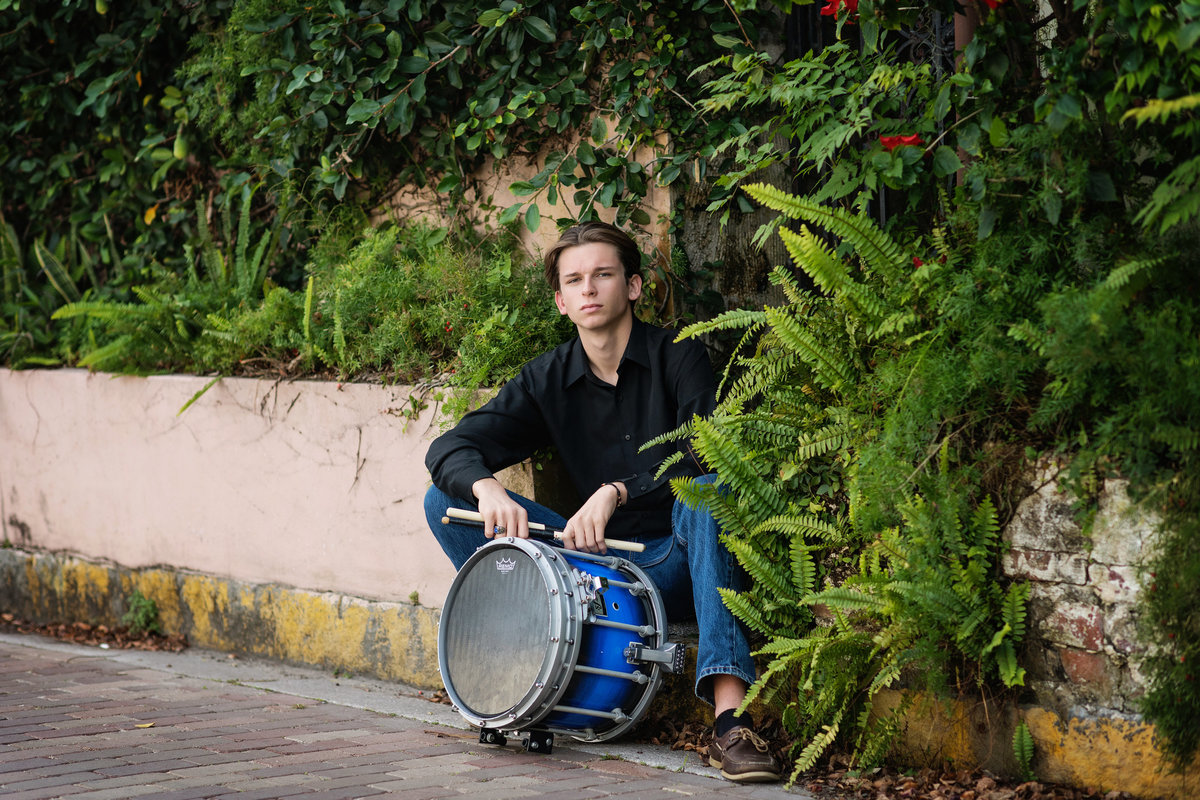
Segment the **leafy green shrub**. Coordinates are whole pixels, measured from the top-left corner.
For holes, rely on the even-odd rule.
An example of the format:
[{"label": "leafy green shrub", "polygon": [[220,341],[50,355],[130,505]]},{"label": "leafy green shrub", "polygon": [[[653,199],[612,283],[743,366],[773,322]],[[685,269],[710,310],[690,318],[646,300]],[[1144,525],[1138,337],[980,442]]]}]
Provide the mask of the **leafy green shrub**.
[{"label": "leafy green shrub", "polygon": [[[363,191],[374,200],[390,194],[397,185],[433,186],[460,198],[479,187],[475,174],[488,157],[500,159],[551,151],[540,174],[512,187],[520,198],[572,199],[582,217],[593,217],[599,208],[615,208],[618,223],[651,221],[642,203],[654,181],[666,186],[689,173],[680,166],[690,159],[657,144],[659,135],[715,143],[725,121],[699,119],[690,100],[700,82],[693,69],[719,52],[719,40],[740,42],[759,14],[747,10],[740,20],[728,4],[703,0],[665,2],[626,0],[601,4],[406,0],[286,3],[235,0],[222,24],[198,39],[183,76],[203,89],[188,94],[189,109],[199,123],[218,132],[222,146],[241,160],[290,177],[323,209],[329,193],[338,201]],[[522,219],[532,231],[542,221],[537,205],[523,200],[502,211],[500,226]],[[477,199],[490,209],[492,199],[480,193]]]},{"label": "leafy green shrub", "polygon": [[137,303],[78,296],[54,312],[52,319],[79,321],[62,340],[65,359],[86,367],[144,374],[205,366],[199,348],[201,337],[213,321],[240,310],[257,307],[263,295],[267,263],[277,244],[278,217],[272,229],[257,230],[250,224],[252,192],[244,186],[235,235],[230,204],[223,206],[222,240],[218,242],[200,214],[199,251],[186,244],[187,269],[183,276],[154,262],[148,270],[153,280],[130,287]]},{"label": "leafy green shrub", "polygon": [[[119,14],[89,0],[69,0],[55,4],[0,2],[0,212],[28,250],[38,241],[61,259],[67,270],[86,269],[92,289],[127,287],[151,261],[181,264],[181,244],[195,229],[189,224],[191,198],[205,192],[215,181],[199,161],[209,153],[180,100],[190,89],[173,81],[190,39],[218,10],[220,3],[163,4],[142,1],[121,6]],[[48,278],[29,269],[24,284],[41,301],[55,299],[41,291]],[[34,341],[39,357],[49,353],[51,343]]]},{"label": "leafy green shrub", "polygon": [[[1015,659],[1024,630],[1026,587],[998,581],[999,521],[992,498],[979,486],[969,440],[931,425],[918,386],[926,385],[924,362],[959,364],[952,338],[971,323],[939,312],[942,287],[932,273],[913,272],[911,254],[866,217],[755,184],[746,189],[755,200],[804,225],[778,227],[794,263],[820,291],[806,291],[786,269],[777,268],[772,278],[789,300],[785,306],[732,311],[685,329],[690,336],[734,327],[746,331],[715,415],[670,436],[690,435],[694,450],[719,474],[719,489],[678,481],[675,490],[689,503],[707,502],[721,522],[731,549],[755,581],[748,593],[722,592],[728,606],[749,628],[766,638],[767,667],[746,700],[762,695],[782,710],[783,725],[795,738],[793,779],[839,742],[853,747],[859,760],[869,765],[883,758],[900,723],[896,715],[873,718],[869,702],[878,692],[901,681],[941,691],[965,691],[986,683],[1019,687],[1025,674]],[[948,387],[937,393],[938,414],[970,419],[983,387],[967,385],[952,396]],[[924,428],[895,439],[894,417]],[[935,467],[913,461],[932,444]],[[932,326],[947,340],[942,351],[926,333]],[[835,248],[807,227],[819,226],[837,240]]]},{"label": "leafy green shrub", "polygon": [[[721,63],[707,108],[755,106],[761,124],[725,147],[738,166],[723,179],[730,191],[766,167],[783,162],[813,196],[806,201],[748,186],[748,194],[781,214],[759,236],[778,230],[801,279],[778,273],[790,303],[764,312],[732,312],[696,332],[741,326],[747,333],[714,426],[694,425],[694,444],[718,467],[729,494],[701,497],[722,514],[737,555],[763,586],[726,601],[750,626],[767,634],[768,669],[757,691],[774,692],[787,724],[802,740],[796,758],[803,767],[839,738],[865,761],[882,756],[888,721],[869,721],[860,702],[909,664],[936,672],[950,657],[959,680],[1019,685],[1022,671],[1013,656],[1022,625],[1022,589],[999,583],[992,519],[1003,523],[1019,500],[1028,460],[1047,453],[1066,458],[1082,505],[1097,474],[1129,476],[1133,493],[1165,518],[1166,552],[1147,567],[1159,577],[1146,603],[1156,648],[1146,708],[1181,765],[1194,755],[1200,698],[1188,666],[1197,657],[1194,600],[1200,581],[1200,553],[1188,542],[1197,516],[1195,451],[1200,429],[1195,275],[1197,188],[1194,156],[1197,10],[1186,4],[1099,3],[1058,9],[1049,36],[1021,5],[986,10],[956,74],[944,76],[893,60],[884,29],[912,25],[930,10],[953,13],[947,1],[897,7],[865,1],[838,26],[862,25],[864,53],[837,46],[782,64],[738,53]],[[813,200],[857,210],[886,200],[893,259],[865,221],[855,229]],[[781,480],[807,474],[806,483],[842,489],[831,497],[779,492]],[[834,529],[802,528],[800,514],[823,508]],[[808,603],[827,607],[833,619],[806,630]],[[959,587],[969,589],[977,607],[950,614]],[[936,505],[949,519],[921,512]],[[832,587],[817,595],[814,580]]]},{"label": "leafy green shrub", "polygon": [[136,589],[127,599],[127,610],[121,619],[122,624],[128,627],[130,633],[135,636],[145,633],[159,634],[163,633],[159,616],[159,611],[156,601],[147,597]]}]

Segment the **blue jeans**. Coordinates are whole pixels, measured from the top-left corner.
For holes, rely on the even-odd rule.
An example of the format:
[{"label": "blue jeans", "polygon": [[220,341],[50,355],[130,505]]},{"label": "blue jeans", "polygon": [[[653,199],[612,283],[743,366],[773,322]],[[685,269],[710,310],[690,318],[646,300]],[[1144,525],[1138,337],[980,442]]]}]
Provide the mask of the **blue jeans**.
[{"label": "blue jeans", "polygon": [[[691,509],[677,500],[672,511],[672,535],[645,539],[646,550],[640,553],[614,552],[645,570],[659,591],[670,620],[696,618],[699,630],[699,642],[695,692],[703,700],[711,704],[713,696],[710,676],[722,674],[735,675],[749,684],[754,682],[755,668],[745,629],[725,606],[717,590],[721,587],[741,591],[747,586],[744,572],[719,539],[719,525],[705,509]],[[425,514],[434,535],[456,569],[460,569],[476,549],[488,542],[480,526],[440,522],[448,506],[476,510],[476,503],[451,497],[432,486],[425,496]],[[509,495],[529,512],[529,521],[562,528],[567,521],[555,512],[510,491]],[[710,481],[716,477],[709,475],[699,480]]]}]

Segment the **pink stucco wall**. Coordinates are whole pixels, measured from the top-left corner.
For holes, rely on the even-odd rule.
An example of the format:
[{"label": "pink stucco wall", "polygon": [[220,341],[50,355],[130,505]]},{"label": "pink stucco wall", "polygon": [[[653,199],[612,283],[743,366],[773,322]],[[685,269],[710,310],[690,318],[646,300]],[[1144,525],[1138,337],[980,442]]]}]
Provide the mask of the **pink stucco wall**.
[{"label": "pink stucco wall", "polygon": [[437,427],[431,408],[412,421],[400,413],[410,407],[411,387],[223,378],[183,414],[177,412],[209,379],[195,376],[117,377],[78,370],[0,371],[0,532],[15,546],[65,552],[130,567],[163,566],[216,574],[254,583],[274,583],[382,600],[407,601],[415,590],[424,605],[440,606],[455,573],[426,528],[420,504],[429,479],[422,460]]}]

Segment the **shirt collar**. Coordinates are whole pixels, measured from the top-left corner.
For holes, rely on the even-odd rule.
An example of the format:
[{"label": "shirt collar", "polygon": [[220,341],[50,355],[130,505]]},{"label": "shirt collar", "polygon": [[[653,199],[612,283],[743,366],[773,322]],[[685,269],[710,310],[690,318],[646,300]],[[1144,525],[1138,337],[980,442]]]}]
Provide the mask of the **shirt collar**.
[{"label": "shirt collar", "polygon": [[[649,360],[647,340],[647,325],[634,315],[629,339],[621,362],[621,366],[630,361],[647,368],[649,367]],[[566,385],[570,386],[587,375],[590,370],[581,341],[578,336],[572,341],[566,369],[564,374]]]}]

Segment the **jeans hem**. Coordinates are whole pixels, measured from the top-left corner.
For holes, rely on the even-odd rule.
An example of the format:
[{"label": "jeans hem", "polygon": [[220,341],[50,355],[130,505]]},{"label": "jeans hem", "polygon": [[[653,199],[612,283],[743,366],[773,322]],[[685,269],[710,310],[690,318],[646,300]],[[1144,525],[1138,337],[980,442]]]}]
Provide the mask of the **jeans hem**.
[{"label": "jeans hem", "polygon": [[713,691],[702,691],[701,686],[705,679],[718,675],[733,675],[744,681],[748,687],[755,683],[755,678],[738,667],[730,666],[716,666],[706,668],[697,672],[694,690],[696,697],[712,707],[714,703]]}]

